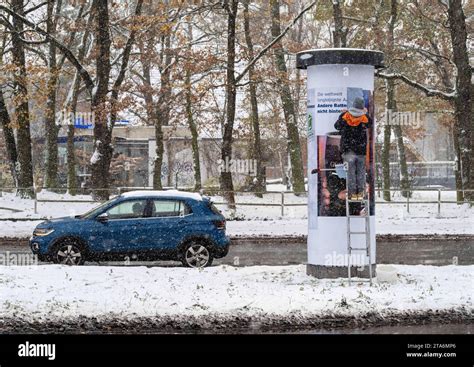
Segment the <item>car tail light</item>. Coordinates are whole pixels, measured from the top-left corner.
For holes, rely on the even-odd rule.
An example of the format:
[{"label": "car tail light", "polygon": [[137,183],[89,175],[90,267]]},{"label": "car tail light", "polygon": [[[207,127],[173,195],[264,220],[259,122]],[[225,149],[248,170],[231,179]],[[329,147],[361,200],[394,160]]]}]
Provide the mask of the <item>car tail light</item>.
[{"label": "car tail light", "polygon": [[218,220],[214,221],[214,223],[216,227],[216,228],[221,229],[225,229],[226,227],[226,221],[224,220]]}]

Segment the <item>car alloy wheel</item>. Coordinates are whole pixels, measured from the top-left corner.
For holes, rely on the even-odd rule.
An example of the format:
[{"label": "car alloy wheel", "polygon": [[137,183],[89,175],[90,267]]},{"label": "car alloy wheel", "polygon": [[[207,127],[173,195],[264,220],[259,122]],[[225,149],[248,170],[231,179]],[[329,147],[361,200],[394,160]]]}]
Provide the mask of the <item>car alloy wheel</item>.
[{"label": "car alloy wheel", "polygon": [[60,246],[56,254],[57,258],[57,263],[61,264],[70,265],[77,265],[81,264],[82,256],[80,248],[76,245],[72,244],[66,244],[61,246]]},{"label": "car alloy wheel", "polygon": [[194,268],[199,268],[204,267],[209,264],[210,260],[210,254],[208,249],[204,246],[200,244],[193,244],[187,248],[185,255],[185,260],[187,265]]}]

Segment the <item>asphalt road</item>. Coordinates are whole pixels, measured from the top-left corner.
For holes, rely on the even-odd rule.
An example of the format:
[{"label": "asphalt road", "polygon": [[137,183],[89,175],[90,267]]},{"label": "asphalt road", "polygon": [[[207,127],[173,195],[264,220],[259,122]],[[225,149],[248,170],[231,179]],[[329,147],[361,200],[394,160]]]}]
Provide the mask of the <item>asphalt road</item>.
[{"label": "asphalt road", "polygon": [[[405,264],[446,265],[456,263],[460,265],[474,264],[474,236],[465,235],[453,236],[378,236],[377,241],[377,264]],[[225,258],[216,260],[213,264],[227,264],[239,266],[262,265],[282,265],[307,263],[306,238],[302,237],[284,238],[267,238],[234,238],[228,254]],[[27,243],[24,239],[0,239],[0,254],[13,253],[30,253]],[[176,266],[177,262],[168,262],[159,261],[146,263],[133,262],[129,265]],[[106,264],[120,265],[124,262],[106,262]]]}]

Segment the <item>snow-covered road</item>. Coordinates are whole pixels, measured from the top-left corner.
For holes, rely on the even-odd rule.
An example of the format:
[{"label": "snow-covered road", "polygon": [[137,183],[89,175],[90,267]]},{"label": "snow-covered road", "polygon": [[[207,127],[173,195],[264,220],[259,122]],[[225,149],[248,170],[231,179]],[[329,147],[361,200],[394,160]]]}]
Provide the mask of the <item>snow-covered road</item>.
[{"label": "snow-covered road", "polygon": [[[206,323],[211,319],[220,321],[231,320],[241,317],[264,322],[268,319],[289,318],[300,323],[309,318],[364,317],[369,314],[379,318],[447,312],[454,315],[459,314],[472,319],[474,315],[473,299],[474,293],[474,266],[421,266],[395,265],[398,276],[394,283],[377,283],[371,287],[366,283],[348,285],[346,280],[319,280],[306,275],[304,265],[268,267],[258,266],[239,268],[224,265],[204,269],[128,267],[101,267],[97,266],[75,267],[54,265],[50,266],[0,266],[0,319],[13,319],[28,322],[55,322],[75,319],[79,317],[95,317],[99,319],[131,320],[142,317],[168,318]],[[379,265],[379,273],[383,274],[385,266]]]}]

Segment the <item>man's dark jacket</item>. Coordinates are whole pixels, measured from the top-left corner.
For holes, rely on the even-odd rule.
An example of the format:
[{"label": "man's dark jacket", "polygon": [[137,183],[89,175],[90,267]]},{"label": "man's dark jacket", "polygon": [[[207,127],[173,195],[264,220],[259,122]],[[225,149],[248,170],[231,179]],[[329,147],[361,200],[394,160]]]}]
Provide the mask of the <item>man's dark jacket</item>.
[{"label": "man's dark jacket", "polygon": [[367,139],[367,131],[372,125],[372,120],[367,113],[366,116],[369,122],[365,123],[361,123],[357,126],[351,126],[342,118],[346,112],[340,114],[338,119],[334,125],[335,129],[341,132],[340,152],[343,154],[351,151],[358,155],[366,155]]}]

